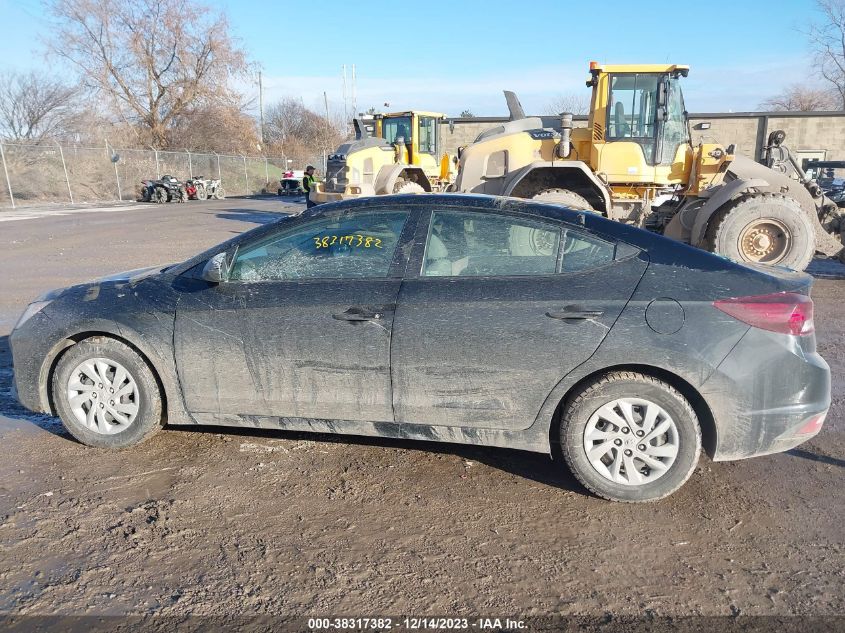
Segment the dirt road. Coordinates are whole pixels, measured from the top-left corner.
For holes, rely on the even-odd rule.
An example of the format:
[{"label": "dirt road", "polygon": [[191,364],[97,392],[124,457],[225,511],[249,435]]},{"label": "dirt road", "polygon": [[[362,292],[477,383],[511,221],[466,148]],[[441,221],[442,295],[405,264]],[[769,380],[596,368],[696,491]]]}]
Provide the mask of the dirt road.
[{"label": "dirt road", "polygon": [[41,291],[121,270],[179,259],[285,211],[275,200],[230,200],[206,204],[153,205],[110,212],[44,216],[0,223],[0,610],[0,614],[380,614],[603,614],[845,614],[845,485],[845,281],[818,280],[814,293],[820,351],[832,366],[834,406],[820,436],[790,453],[741,462],[713,464],[704,457],[691,480],[674,496],[657,504],[631,506],[605,502],[588,495],[560,465],[541,455],[494,449],[258,431],[166,430],[138,448],[116,453],[86,448],[70,439],[56,419],[29,414],[12,400],[8,334],[20,310]]}]

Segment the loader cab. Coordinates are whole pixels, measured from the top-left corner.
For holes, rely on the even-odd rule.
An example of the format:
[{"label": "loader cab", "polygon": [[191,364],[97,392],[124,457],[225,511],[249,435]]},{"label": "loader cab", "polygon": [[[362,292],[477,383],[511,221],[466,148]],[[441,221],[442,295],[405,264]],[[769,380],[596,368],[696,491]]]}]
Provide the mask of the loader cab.
[{"label": "loader cab", "polygon": [[427,173],[439,166],[440,148],[440,120],[445,119],[445,114],[417,111],[394,113],[376,115],[375,135],[385,140],[392,145],[402,144],[406,153],[408,164],[422,167]]},{"label": "loader cab", "polygon": [[591,63],[591,78],[587,83],[593,87],[590,117],[590,124],[593,134],[590,156],[592,170],[606,174],[610,182],[671,184],[682,181],[688,170],[687,162],[690,145],[690,135],[680,82],[689,70],[684,66],[636,65],[601,66]]}]

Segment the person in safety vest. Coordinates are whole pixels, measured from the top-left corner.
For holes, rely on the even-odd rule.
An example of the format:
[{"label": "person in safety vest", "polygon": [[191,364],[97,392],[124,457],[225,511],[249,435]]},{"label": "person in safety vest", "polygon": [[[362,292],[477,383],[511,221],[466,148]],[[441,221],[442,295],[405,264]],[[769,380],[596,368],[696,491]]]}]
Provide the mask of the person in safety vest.
[{"label": "person in safety vest", "polygon": [[315,182],[314,174],[315,170],[314,166],[308,165],[306,168],[304,177],[302,183],[306,198],[307,208],[311,208],[317,204],[310,200],[310,193]]}]

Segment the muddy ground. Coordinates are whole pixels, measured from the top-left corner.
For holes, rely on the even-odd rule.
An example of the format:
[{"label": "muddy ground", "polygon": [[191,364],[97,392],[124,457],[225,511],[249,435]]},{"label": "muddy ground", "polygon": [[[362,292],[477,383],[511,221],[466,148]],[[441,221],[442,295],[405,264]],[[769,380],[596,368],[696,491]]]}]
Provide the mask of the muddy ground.
[{"label": "muddy ground", "polygon": [[0,614],[441,614],[683,614],[728,615],[845,614],[845,372],[845,281],[819,280],[814,291],[819,348],[834,370],[833,408],[821,435],[790,453],[732,463],[712,463],[704,457],[691,480],[673,497],[652,505],[617,505],[589,496],[560,465],[541,455],[496,449],[273,432],[167,429],[140,447],[116,453],[86,448],[72,440],[53,417],[31,415],[10,399],[11,371],[7,336],[24,305],[42,291],[121,270],[179,259],[298,206],[267,199],[129,207],[107,212],[50,213],[0,224]]}]

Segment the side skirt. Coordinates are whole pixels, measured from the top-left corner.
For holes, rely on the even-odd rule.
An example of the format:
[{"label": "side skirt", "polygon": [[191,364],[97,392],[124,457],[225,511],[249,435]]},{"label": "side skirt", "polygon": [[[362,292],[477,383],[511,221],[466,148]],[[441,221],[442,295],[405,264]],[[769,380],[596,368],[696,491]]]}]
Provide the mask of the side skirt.
[{"label": "side skirt", "polygon": [[550,454],[550,447],[547,433],[538,433],[534,427],[520,431],[424,425],[403,423],[338,420],[211,413],[193,413],[192,416],[198,424],[247,428],[275,429],[318,433],[365,436],[465,444],[507,448]]}]

